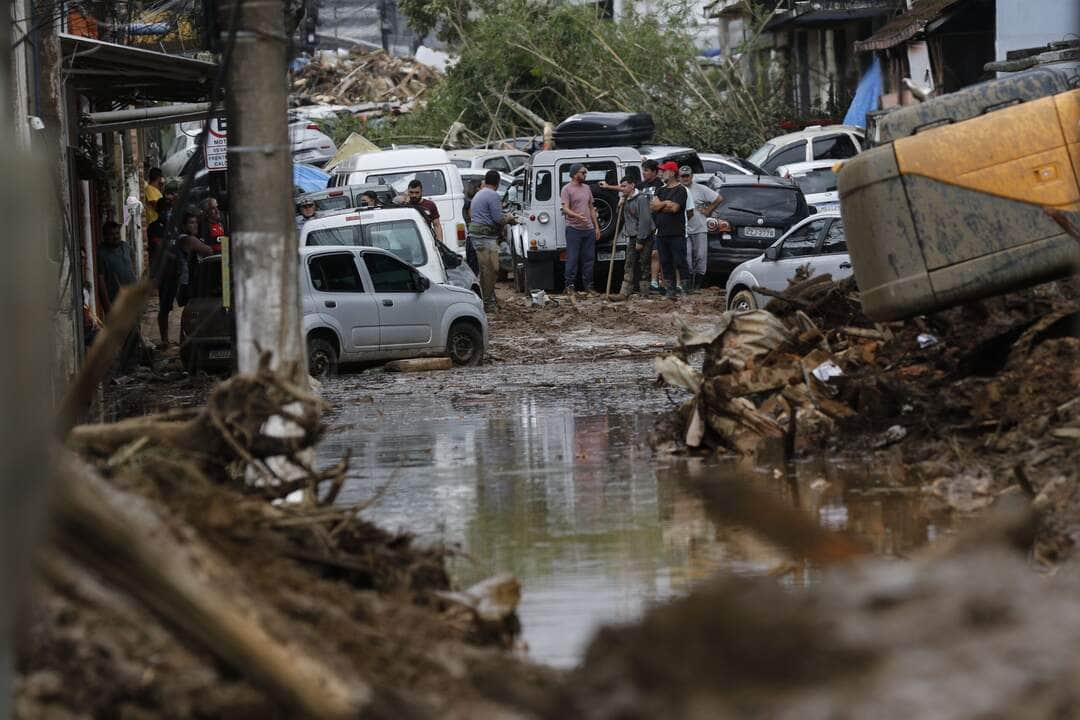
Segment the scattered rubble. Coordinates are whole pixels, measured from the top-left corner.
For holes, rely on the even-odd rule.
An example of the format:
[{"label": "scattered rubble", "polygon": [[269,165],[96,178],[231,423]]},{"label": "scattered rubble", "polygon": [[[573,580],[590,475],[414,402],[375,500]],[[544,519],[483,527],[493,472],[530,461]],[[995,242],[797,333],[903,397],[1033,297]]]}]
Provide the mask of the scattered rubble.
[{"label": "scattered rubble", "polygon": [[[750,456],[781,443],[788,454],[896,449],[914,483],[956,513],[975,513],[1012,486],[1034,497],[1060,471],[1075,484],[1080,477],[1080,318],[1076,278],[902,322],[877,324],[862,315],[853,278],[838,282],[826,276],[796,278],[785,292],[776,293],[763,310],[724,314],[709,332],[683,330],[678,351],[656,360],[657,373],[664,382],[693,392],[693,398],[659,421],[653,439],[658,450],[731,451]],[[1080,537],[1080,493],[1048,504],[1036,556],[1048,562],[1060,559]],[[700,372],[690,364],[692,354],[705,350]]]},{"label": "scattered rubble", "polygon": [[308,62],[295,70],[291,86],[290,103],[295,108],[312,105],[336,105],[362,119],[371,119],[389,113],[404,113],[414,109],[424,98],[431,87],[444,76],[438,70],[411,59],[398,58],[381,50],[369,52],[354,49],[350,52],[320,52]]}]

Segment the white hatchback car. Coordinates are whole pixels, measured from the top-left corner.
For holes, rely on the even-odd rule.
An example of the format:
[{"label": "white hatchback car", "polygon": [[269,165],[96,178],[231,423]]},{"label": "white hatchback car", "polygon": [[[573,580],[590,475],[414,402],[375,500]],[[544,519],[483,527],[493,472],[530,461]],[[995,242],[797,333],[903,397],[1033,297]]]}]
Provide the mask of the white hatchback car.
[{"label": "white hatchback car", "polygon": [[482,302],[474,292],[449,285],[434,283],[416,269],[385,250],[368,247],[337,247],[309,246],[300,249],[301,296],[304,334],[307,342],[310,372],[315,377],[324,377],[334,372],[339,362],[363,362],[446,355],[457,365],[475,365],[481,363],[486,345],[488,329]]},{"label": "white hatchback car", "polygon": [[731,310],[752,310],[763,306],[770,298],[753,290],[760,287],[779,292],[785,290],[800,266],[808,266],[812,275],[830,274],[835,281],[852,275],[852,266],[847,250],[842,217],[837,211],[812,215],[799,222],[767,249],[764,254],[742,263],[732,270],[726,284],[727,307]]},{"label": "white hatchback car", "polygon": [[816,160],[841,160],[855,156],[866,147],[863,129],[855,126],[840,125],[810,126],[800,131],[771,138],[746,159],[766,172],[775,174],[779,166]]},{"label": "white hatchback car", "polygon": [[840,206],[837,185],[837,176],[833,169],[838,161],[828,160],[819,160],[811,162],[797,163],[781,166],[777,169],[776,174],[781,177],[793,179],[803,192],[808,205],[815,208],[819,212],[839,211]]}]

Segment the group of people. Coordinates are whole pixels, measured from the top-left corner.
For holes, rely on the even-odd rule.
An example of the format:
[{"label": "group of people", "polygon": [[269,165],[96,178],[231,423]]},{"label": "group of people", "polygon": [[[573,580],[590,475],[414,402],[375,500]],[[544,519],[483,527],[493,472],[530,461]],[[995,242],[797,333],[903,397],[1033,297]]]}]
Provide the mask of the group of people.
[{"label": "group of people", "polygon": [[[663,293],[669,300],[702,287],[707,269],[707,219],[724,198],[707,186],[694,182],[692,168],[672,162],[659,163],[647,159],[642,166],[642,179],[639,183],[629,176],[623,177],[618,185],[600,184],[604,189],[617,189],[621,194],[615,223],[619,229],[618,243],[625,242],[627,248],[624,275],[619,295],[626,298],[634,294]],[[560,192],[561,209],[566,219],[566,249],[565,280],[568,293],[592,290],[587,287],[593,275],[596,240],[600,239],[601,229],[592,191],[587,183],[588,171],[583,164],[575,164],[569,169],[570,181]],[[586,287],[575,288],[579,271]]]}]

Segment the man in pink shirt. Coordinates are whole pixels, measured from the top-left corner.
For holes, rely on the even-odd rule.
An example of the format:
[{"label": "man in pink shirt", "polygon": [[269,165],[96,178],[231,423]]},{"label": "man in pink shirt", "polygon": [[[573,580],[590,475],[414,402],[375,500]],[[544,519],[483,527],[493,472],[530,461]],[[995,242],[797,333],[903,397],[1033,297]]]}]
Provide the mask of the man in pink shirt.
[{"label": "man in pink shirt", "polygon": [[[565,281],[567,294],[573,293],[577,286],[582,293],[591,288],[595,256],[595,244],[600,235],[599,225],[591,189],[586,183],[587,169],[581,164],[575,163],[570,168],[570,183],[563,187],[560,195],[562,211],[566,219],[566,248]],[[581,272],[581,286],[576,285],[579,268]]]}]

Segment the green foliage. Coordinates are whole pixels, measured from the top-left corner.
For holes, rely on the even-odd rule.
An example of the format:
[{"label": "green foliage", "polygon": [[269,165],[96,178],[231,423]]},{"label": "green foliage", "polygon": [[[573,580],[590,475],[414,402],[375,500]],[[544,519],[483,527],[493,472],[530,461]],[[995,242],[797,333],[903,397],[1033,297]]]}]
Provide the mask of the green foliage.
[{"label": "green foliage", "polygon": [[471,7],[463,0],[437,0],[431,3],[407,0],[401,5],[416,29],[434,28],[460,34],[459,60],[430,95],[426,107],[375,133],[382,142],[417,142],[419,137],[441,140],[453,122],[460,121],[480,140],[518,134],[535,134],[540,131],[500,99],[503,93],[541,117],[556,123],[573,113],[585,111],[644,111],[652,114],[657,128],[657,142],[692,146],[700,150],[747,154],[773,133],[782,109],[778,101],[739,83],[730,70],[705,73],[696,62],[696,49],[684,24],[689,15],[680,1],[662,11],[668,22],[662,26],[654,16],[628,16],[615,22],[597,18],[595,6],[508,0],[489,12],[475,12],[486,0],[475,0]]}]

